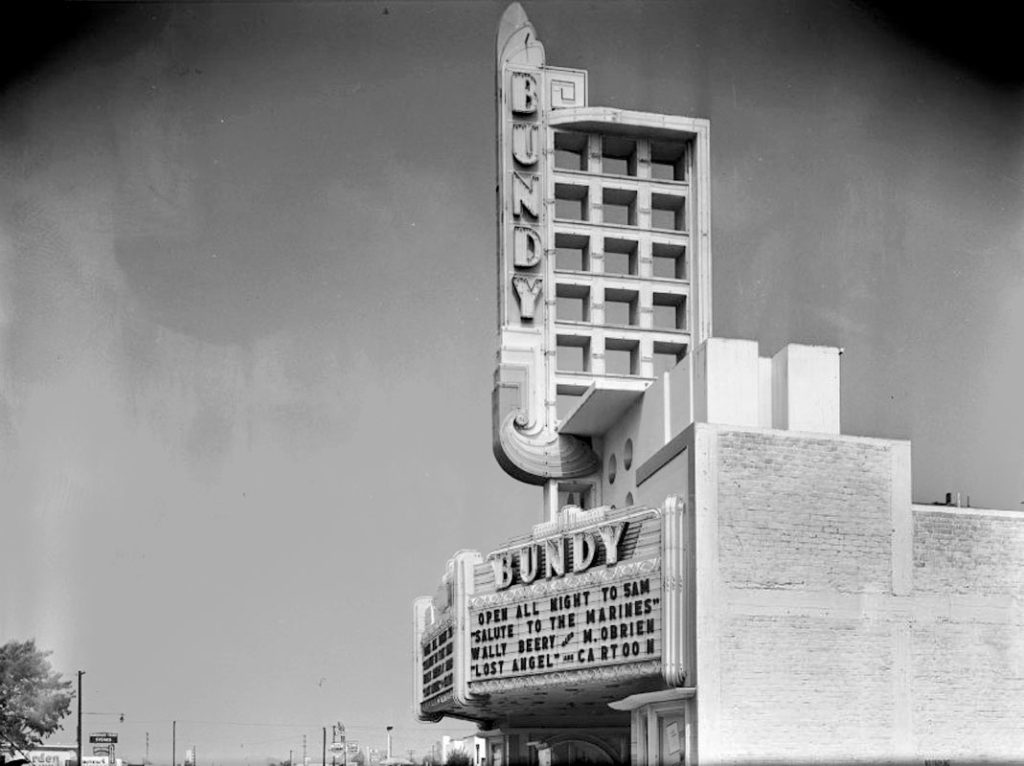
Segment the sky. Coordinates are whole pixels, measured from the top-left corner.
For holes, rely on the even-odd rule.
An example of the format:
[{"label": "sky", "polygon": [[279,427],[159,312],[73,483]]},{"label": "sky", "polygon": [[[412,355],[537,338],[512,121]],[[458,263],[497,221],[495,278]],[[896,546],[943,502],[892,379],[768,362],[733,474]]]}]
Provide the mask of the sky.
[{"label": "sky", "polygon": [[[303,734],[315,763],[323,727],[342,722],[353,740],[381,748],[391,724],[396,752],[425,751],[440,735],[468,733],[467,724],[419,724],[412,711],[412,599],[435,592],[447,560],[459,549],[491,550],[541,519],[541,493],[504,475],[491,455],[490,395],[496,346],[494,164],[494,37],[505,2],[68,2],[4,29],[0,121],[0,641],[34,638],[67,678],[84,669],[84,729],[119,732],[119,756],[152,762],[170,764],[172,721],[177,721],[177,757],[194,744],[205,764],[256,764],[301,754]],[[999,17],[957,18],[935,32],[868,0],[701,0],[689,2],[524,2],[552,65],[588,69],[591,104],[711,119],[714,335],[758,339],[764,356],[791,342],[841,346],[843,433],[913,440],[914,501],[930,503],[959,490],[978,507],[1024,509],[1024,77]],[[53,741],[74,742],[74,717]]]}]

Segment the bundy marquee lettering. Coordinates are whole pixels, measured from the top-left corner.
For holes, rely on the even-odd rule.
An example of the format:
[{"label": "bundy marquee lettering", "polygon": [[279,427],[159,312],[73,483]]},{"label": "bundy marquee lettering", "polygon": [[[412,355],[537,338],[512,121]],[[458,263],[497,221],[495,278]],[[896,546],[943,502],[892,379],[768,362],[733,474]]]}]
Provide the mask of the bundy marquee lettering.
[{"label": "bundy marquee lettering", "polygon": [[[515,584],[530,584],[540,577],[547,580],[563,576],[569,571],[577,573],[585,571],[593,565],[599,550],[603,550],[605,565],[610,566],[619,563],[619,546],[626,526],[625,522],[601,526],[595,531],[591,530],[550,538],[515,549],[494,554],[491,562],[494,573],[496,590],[504,590]],[[543,552],[544,566],[541,572],[540,564]],[[571,558],[566,554],[571,551]]]},{"label": "bundy marquee lettering", "polygon": [[509,115],[511,119],[508,148],[511,158],[506,200],[510,203],[512,228],[510,241],[512,266],[514,270],[511,280],[513,292],[518,300],[521,320],[532,321],[536,318],[538,299],[543,291],[543,277],[532,270],[540,264],[544,250],[543,242],[537,226],[541,221],[543,205],[540,161],[543,153],[541,127],[539,116],[541,110],[539,81],[533,73],[513,70],[510,77]]},{"label": "bundy marquee lettering", "polygon": [[490,570],[477,570],[474,593],[468,597],[465,678],[471,692],[489,693],[491,682],[556,673],[574,673],[605,668],[621,677],[653,675],[662,669],[665,585],[660,554],[661,521],[655,514],[606,515],[567,529],[551,529],[498,550],[489,555]]}]

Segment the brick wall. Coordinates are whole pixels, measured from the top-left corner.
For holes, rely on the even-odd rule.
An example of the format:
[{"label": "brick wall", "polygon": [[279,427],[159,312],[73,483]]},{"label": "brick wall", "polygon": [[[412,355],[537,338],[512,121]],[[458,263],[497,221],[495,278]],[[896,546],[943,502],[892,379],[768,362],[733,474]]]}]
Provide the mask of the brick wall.
[{"label": "brick wall", "polygon": [[865,624],[855,619],[831,619],[817,615],[730,616],[722,626],[720,653],[723,696],[722,735],[732,756],[755,759],[770,754],[789,754],[792,761],[813,755],[847,761],[866,751],[877,752],[889,749],[891,737],[890,648],[891,638],[888,624],[877,622]]},{"label": "brick wall", "polygon": [[931,509],[916,507],[914,511],[914,590],[918,593],[937,593],[1007,595],[1024,598],[1024,514],[994,516],[956,509]]},{"label": "brick wall", "polygon": [[697,720],[700,763],[748,763],[768,760],[924,763],[925,759],[962,764],[988,759],[1012,761],[1024,755],[1024,514],[910,505],[909,446],[906,442],[695,425],[693,489],[697,578]]},{"label": "brick wall", "polygon": [[916,506],[914,510],[913,581],[918,613],[913,632],[913,699],[915,740],[919,752],[969,756],[985,753],[1020,756],[1024,748],[1024,514]]},{"label": "brick wall", "polygon": [[1010,758],[1019,763],[1024,756],[1024,624],[965,621],[961,618],[921,620],[913,628],[913,672],[912,699],[915,752],[939,755],[945,758],[988,756]]},{"label": "brick wall", "polygon": [[891,579],[891,546],[889,452],[885,443],[819,438],[797,438],[777,432],[721,432],[718,442],[719,464],[718,507],[720,526],[729,533],[720,536],[721,572],[726,585],[745,588],[835,589],[842,592],[889,591]]}]

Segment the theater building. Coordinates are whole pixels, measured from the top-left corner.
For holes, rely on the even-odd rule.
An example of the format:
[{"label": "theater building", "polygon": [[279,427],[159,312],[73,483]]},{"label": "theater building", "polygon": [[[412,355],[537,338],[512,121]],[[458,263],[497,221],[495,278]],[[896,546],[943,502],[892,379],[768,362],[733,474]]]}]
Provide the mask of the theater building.
[{"label": "theater building", "polygon": [[497,42],[499,340],[493,397],[494,455],[511,478],[543,487],[542,521],[493,552],[458,551],[444,569],[437,592],[414,603],[414,683],[416,711],[426,721],[449,716],[478,722],[489,765],[576,763],[898,762],[1012,760],[1024,753],[1024,520],[1020,513],[912,503],[910,442],[840,434],[840,350],[794,343],[763,357],[756,340],[724,339],[711,334],[709,124],[701,119],[589,106],[586,71],[547,66],[543,47],[518,3],[502,17]]}]

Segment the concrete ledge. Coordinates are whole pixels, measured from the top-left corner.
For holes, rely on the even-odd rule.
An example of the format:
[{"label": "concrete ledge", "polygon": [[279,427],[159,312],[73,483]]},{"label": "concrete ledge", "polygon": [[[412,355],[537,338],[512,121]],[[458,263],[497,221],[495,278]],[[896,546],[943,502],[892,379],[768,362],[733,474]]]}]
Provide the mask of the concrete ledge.
[{"label": "concrete ledge", "polygon": [[693,698],[696,694],[696,687],[684,687],[668,690],[631,695],[621,700],[611,702],[607,705],[615,710],[626,711],[631,711],[647,705],[664,702],[669,702]]}]

